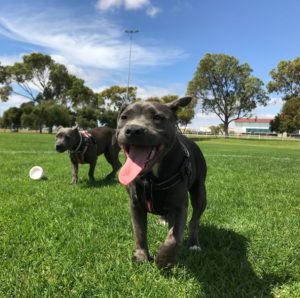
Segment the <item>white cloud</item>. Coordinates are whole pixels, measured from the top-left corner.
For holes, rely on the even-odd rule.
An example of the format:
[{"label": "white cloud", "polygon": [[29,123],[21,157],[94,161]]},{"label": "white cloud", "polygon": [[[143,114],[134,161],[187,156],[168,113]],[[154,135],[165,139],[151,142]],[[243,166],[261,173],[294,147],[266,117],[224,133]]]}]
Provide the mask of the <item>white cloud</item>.
[{"label": "white cloud", "polygon": [[146,10],[146,14],[150,16],[151,17],[155,17],[160,11],[161,13],[161,9],[152,5],[151,4],[150,0],[98,0],[96,6],[97,9],[101,11],[116,10],[122,8],[122,7],[126,10],[139,10],[144,9]]},{"label": "white cloud", "polygon": [[150,1],[148,0],[98,0],[96,6],[96,8],[103,11],[107,10],[118,9],[118,8],[123,7],[127,10],[134,10],[141,9],[150,4]]},{"label": "white cloud", "polygon": [[0,56],[0,60],[1,64],[5,66],[9,65],[13,65],[16,62],[20,62],[22,60],[21,57],[23,55],[18,55],[14,56]]},{"label": "white cloud", "polygon": [[123,1],[121,0],[98,0],[96,6],[97,9],[102,10],[106,10],[114,8],[119,8],[122,4]]},{"label": "white cloud", "polygon": [[133,10],[140,9],[149,4],[150,1],[148,0],[124,0],[124,4],[126,9],[129,10]]},{"label": "white cloud", "polygon": [[160,97],[168,95],[181,95],[185,87],[183,84],[173,84],[165,87],[163,87],[146,85],[142,86],[137,86],[137,97],[139,97],[143,99],[146,99],[150,97]]},{"label": "white cloud", "polygon": [[0,116],[2,116],[4,112],[5,111],[10,108],[13,107],[19,107],[21,104],[30,101],[26,98],[18,95],[11,95],[9,99],[9,101],[5,102],[0,102]]},{"label": "white cloud", "polygon": [[[12,39],[28,43],[47,48],[52,54],[57,56],[66,57],[70,64],[82,67],[95,67],[108,70],[125,70],[128,66],[128,62],[129,40],[122,29],[103,19],[91,21],[87,23],[85,20],[74,22],[67,18],[60,17],[54,20],[47,14],[43,14],[32,17],[29,23],[23,15],[13,16],[5,20],[2,19],[2,26],[7,30],[2,30],[1,33]],[[133,67],[137,67],[154,66],[168,64],[186,56],[181,50],[175,48],[155,46],[145,46],[138,43],[134,40],[132,47],[132,63]]]},{"label": "white cloud", "polygon": [[161,9],[157,7],[153,6],[149,6],[151,7],[148,7],[146,11],[147,15],[152,16],[150,17],[155,17],[157,14],[161,12]]},{"label": "white cloud", "polygon": [[284,100],[283,102],[282,98],[276,97],[272,98],[271,98],[267,105],[268,106],[277,106],[281,108],[283,106]]}]

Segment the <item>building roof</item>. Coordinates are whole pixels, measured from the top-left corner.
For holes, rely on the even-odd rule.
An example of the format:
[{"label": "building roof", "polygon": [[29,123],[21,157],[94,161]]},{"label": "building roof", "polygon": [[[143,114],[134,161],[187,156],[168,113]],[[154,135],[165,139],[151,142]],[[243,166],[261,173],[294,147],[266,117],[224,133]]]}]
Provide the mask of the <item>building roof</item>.
[{"label": "building roof", "polygon": [[234,121],[237,123],[269,123],[274,119],[260,118],[241,118]]}]

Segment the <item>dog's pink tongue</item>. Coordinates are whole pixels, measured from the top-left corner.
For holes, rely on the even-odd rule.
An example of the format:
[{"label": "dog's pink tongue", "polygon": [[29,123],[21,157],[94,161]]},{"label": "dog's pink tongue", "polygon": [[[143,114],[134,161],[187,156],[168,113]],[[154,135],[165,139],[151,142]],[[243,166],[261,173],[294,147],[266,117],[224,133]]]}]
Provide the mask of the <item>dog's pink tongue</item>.
[{"label": "dog's pink tongue", "polygon": [[118,176],[120,181],[123,185],[127,185],[134,180],[143,169],[144,168],[152,148],[150,147],[146,147],[130,146],[130,149],[125,163],[121,169]]}]

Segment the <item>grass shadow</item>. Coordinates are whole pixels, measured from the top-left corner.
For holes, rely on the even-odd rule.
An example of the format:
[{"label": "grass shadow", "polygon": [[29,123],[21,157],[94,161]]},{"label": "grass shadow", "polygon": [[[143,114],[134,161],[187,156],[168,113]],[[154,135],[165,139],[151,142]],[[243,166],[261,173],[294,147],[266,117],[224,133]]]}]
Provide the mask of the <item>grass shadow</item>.
[{"label": "grass shadow", "polygon": [[83,180],[81,184],[79,184],[81,188],[98,188],[106,186],[111,186],[115,185],[119,183],[116,178],[109,179],[107,178],[103,178],[105,179],[97,180],[88,180],[90,179]]},{"label": "grass shadow", "polygon": [[179,254],[178,260],[179,266],[184,266],[191,275],[198,280],[204,293],[195,294],[195,297],[249,297],[274,297],[271,293],[271,289],[274,285],[284,283],[279,277],[271,275],[266,275],[260,278],[256,274],[247,258],[247,239],[233,231],[223,229],[210,226],[201,226],[201,240],[202,252],[195,252],[191,251],[184,247]]}]

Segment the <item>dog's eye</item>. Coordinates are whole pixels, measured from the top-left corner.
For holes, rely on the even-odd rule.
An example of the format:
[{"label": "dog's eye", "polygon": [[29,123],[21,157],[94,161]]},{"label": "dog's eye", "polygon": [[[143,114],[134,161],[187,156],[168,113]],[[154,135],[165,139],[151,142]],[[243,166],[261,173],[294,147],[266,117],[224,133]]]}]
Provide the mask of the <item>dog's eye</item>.
[{"label": "dog's eye", "polygon": [[128,119],[127,118],[127,116],[125,115],[121,115],[121,119],[124,120]]},{"label": "dog's eye", "polygon": [[164,120],[164,116],[157,114],[153,116],[153,119],[159,121]]}]

